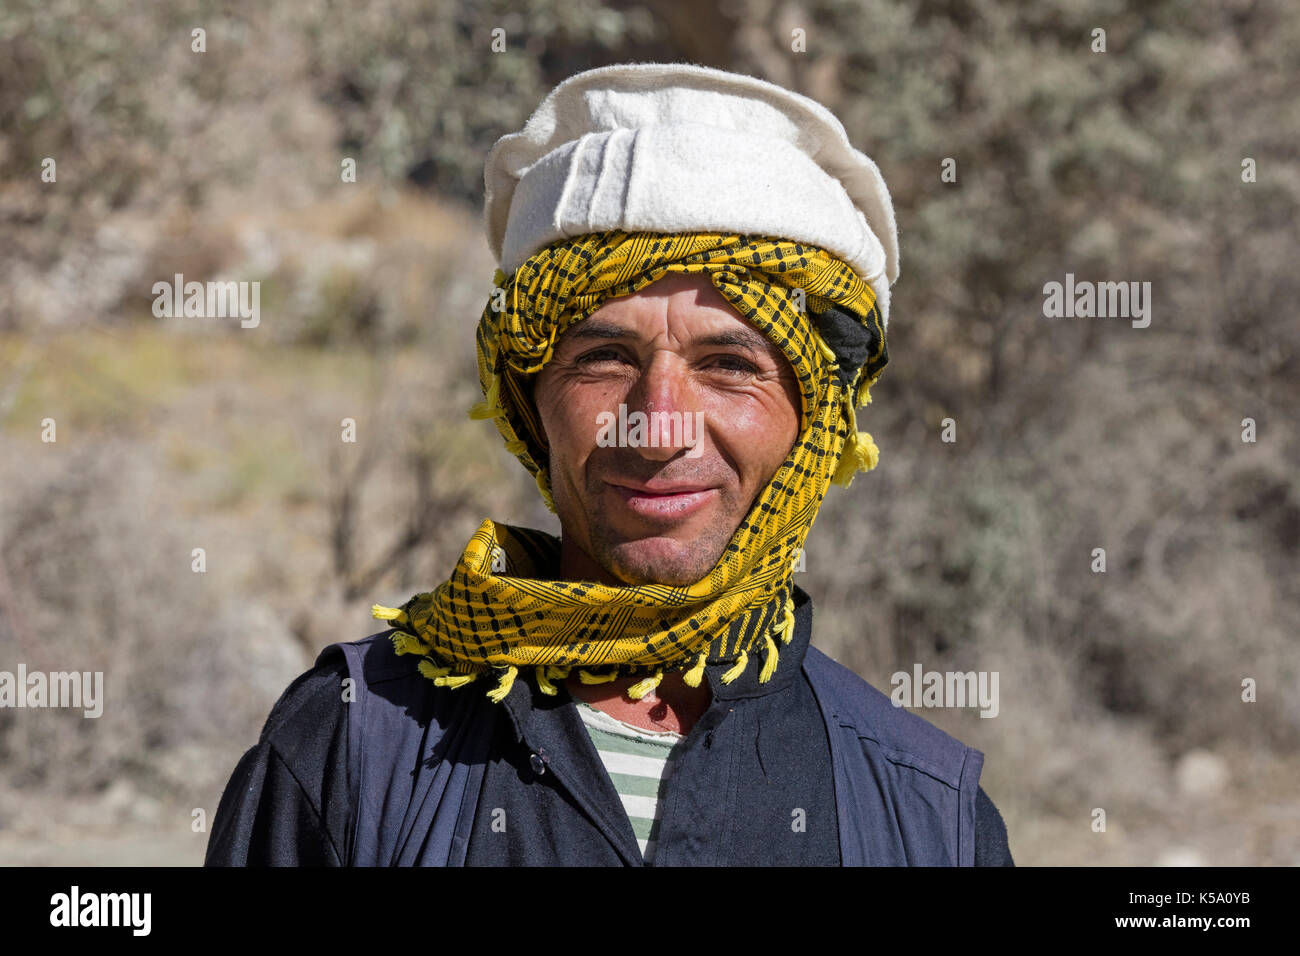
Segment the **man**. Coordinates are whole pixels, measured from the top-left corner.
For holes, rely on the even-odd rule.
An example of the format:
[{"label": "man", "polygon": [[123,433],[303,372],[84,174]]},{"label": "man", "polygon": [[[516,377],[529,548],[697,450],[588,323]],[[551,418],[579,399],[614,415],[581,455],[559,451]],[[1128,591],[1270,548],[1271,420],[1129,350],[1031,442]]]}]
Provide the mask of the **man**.
[{"label": "man", "polygon": [[485,520],[446,582],[396,608],[374,608],[393,630],[329,648],[277,703],[257,745],[242,758],[221,801],[208,851],[208,864],[440,865],[579,864],[1012,865],[1003,822],[978,783],[984,757],[904,709],[811,646],[812,602],[792,581],[793,564],[827,488],[875,465],[878,450],[855,418],[885,364],[889,285],[897,275],[897,241],[889,196],[873,162],[850,146],[840,122],[815,102],[750,77],[679,64],[631,64],[583,72],[556,87],[521,131],[497,141],[486,166],[488,237],[502,267],[476,336],[484,400],[470,414],[492,419],[560,521],[561,537]]}]

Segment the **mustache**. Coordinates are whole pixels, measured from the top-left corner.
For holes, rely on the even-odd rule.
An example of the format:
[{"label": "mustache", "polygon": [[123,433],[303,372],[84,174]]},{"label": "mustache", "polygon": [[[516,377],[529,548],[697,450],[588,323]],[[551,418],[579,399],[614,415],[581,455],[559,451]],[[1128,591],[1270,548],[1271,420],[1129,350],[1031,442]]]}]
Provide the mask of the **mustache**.
[{"label": "mustache", "polygon": [[674,483],[724,488],[734,483],[737,475],[720,456],[707,450],[698,458],[687,458],[685,454],[689,449],[684,448],[667,461],[648,460],[637,453],[635,449],[611,447],[596,449],[588,460],[588,483],[634,484],[645,485],[652,483],[665,484]]}]

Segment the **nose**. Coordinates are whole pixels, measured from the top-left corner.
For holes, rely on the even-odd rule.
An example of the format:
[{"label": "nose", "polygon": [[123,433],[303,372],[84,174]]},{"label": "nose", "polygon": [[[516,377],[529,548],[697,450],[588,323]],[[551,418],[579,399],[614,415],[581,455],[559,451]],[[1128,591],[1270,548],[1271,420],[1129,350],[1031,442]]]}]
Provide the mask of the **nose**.
[{"label": "nose", "polygon": [[646,440],[637,447],[638,454],[647,459],[664,461],[672,458],[683,449],[694,449],[701,439],[703,417],[696,406],[684,360],[667,350],[658,351],[627,396],[629,417],[635,411],[641,411],[647,418]]}]

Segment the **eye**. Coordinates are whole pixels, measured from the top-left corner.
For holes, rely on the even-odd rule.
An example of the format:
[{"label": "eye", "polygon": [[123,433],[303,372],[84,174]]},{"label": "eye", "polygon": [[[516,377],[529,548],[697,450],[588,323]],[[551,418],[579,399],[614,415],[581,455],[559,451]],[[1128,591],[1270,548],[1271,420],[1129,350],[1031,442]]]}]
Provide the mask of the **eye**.
[{"label": "eye", "polygon": [[624,360],[623,354],[614,348],[602,347],[582,354],[575,359],[575,364],[586,365],[609,361],[619,361]]},{"label": "eye", "polygon": [[732,375],[754,375],[760,370],[754,363],[740,356],[732,354],[718,356],[711,360],[711,367]]}]

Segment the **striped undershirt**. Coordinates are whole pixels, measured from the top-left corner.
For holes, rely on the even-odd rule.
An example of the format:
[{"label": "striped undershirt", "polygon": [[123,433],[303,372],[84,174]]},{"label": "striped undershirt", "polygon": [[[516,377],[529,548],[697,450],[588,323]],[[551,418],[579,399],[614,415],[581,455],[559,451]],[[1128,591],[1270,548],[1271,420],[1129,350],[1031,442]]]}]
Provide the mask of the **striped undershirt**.
[{"label": "striped undershirt", "polygon": [[619,720],[581,701],[576,701],[583,720],[629,818],[644,860],[648,864],[653,862],[662,802],[678,745],[684,736],[671,731],[648,731]]}]

